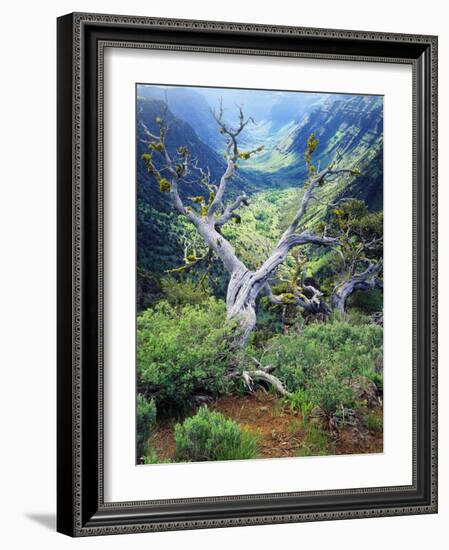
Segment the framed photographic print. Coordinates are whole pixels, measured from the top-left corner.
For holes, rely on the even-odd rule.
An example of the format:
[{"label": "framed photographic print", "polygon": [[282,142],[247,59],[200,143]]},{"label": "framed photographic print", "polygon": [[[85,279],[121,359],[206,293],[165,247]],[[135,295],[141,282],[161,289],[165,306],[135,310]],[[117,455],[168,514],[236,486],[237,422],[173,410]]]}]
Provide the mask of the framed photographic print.
[{"label": "framed photographic print", "polygon": [[436,351],[437,37],[427,36],[72,13],[58,19],[58,531],[78,536],[426,513],[437,512],[437,393]]}]

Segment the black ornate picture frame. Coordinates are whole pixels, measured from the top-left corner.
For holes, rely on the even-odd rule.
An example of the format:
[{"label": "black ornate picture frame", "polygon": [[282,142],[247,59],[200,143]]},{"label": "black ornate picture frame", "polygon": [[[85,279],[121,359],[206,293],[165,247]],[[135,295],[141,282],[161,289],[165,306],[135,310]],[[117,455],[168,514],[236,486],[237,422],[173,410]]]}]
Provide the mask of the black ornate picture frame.
[{"label": "black ornate picture frame", "polygon": [[[58,473],[57,530],[71,536],[80,536],[265,524],[430,513],[437,513],[437,38],[432,36],[273,26],[75,13],[58,18],[58,426]],[[103,57],[105,45],[233,54],[409,64],[413,72],[413,278],[413,420],[413,481],[412,485],[289,493],[153,500],[150,491],[145,502],[104,502],[103,456],[103,278],[108,276],[103,271]]]}]

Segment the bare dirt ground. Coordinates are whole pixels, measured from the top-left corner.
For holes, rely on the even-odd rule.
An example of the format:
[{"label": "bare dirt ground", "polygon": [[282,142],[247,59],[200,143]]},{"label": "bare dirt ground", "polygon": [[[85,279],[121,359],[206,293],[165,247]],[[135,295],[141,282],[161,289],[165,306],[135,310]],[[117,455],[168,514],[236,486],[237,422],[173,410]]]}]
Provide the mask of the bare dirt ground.
[{"label": "bare dirt ground", "polygon": [[[248,395],[227,395],[219,397],[209,405],[210,409],[218,411],[238,422],[242,427],[259,434],[259,458],[273,458],[297,456],[301,451],[303,436],[303,431],[300,414],[291,410],[280,402],[274,395],[261,391]],[[378,453],[383,451],[383,432],[369,430],[359,419],[352,425],[347,425],[340,431],[332,432],[332,454],[347,454]],[[177,420],[170,420],[161,423],[152,438],[152,445],[160,460],[175,460],[174,426]]]}]

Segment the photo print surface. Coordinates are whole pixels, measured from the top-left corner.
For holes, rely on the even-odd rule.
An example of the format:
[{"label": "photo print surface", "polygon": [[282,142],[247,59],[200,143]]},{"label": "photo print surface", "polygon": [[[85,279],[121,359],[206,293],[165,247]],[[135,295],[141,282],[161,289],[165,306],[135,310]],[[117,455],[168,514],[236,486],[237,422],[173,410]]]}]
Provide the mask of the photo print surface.
[{"label": "photo print surface", "polygon": [[383,452],[383,97],[374,95],[136,84],[136,203],[137,235],[136,296],[137,363],[136,384],[136,464],[149,464],[376,453]]}]

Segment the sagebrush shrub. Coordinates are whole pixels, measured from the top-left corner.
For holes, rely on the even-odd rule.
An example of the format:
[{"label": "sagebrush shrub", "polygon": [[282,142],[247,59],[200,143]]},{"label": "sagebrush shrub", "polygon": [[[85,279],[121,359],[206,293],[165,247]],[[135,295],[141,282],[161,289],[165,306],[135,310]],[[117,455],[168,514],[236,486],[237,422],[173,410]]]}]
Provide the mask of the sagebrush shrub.
[{"label": "sagebrush shrub", "polygon": [[136,434],[137,452],[139,456],[145,452],[145,443],[153,432],[156,425],[156,420],[157,412],[154,400],[148,400],[142,394],[138,393],[136,400]]},{"label": "sagebrush shrub", "polygon": [[303,423],[301,436],[301,445],[296,455],[304,457],[309,456],[323,456],[333,454],[335,450],[329,432],[323,429],[315,424],[310,422]]},{"label": "sagebrush shrub", "polygon": [[303,418],[307,418],[313,410],[317,404],[312,399],[308,391],[303,388],[299,388],[288,397],[287,400],[291,409],[291,410],[300,412]]},{"label": "sagebrush shrub", "polygon": [[353,388],[348,385],[348,381],[339,376],[338,370],[330,369],[325,369],[328,371],[319,376],[315,377],[309,380],[306,387],[297,389],[288,399],[291,409],[300,411],[303,418],[307,418],[314,409],[318,407],[324,412],[326,416],[330,417],[343,408],[353,408],[357,403],[356,394]]},{"label": "sagebrush shrub", "polygon": [[335,414],[338,410],[342,409],[352,408],[357,404],[356,395],[354,389],[349,386],[347,381],[343,379],[339,376],[338,369],[329,370],[321,376],[312,379],[309,384],[306,391],[310,402],[320,407],[323,412],[329,417]]},{"label": "sagebrush shrub", "polygon": [[335,320],[331,322],[305,326],[301,334],[280,335],[273,338],[267,343],[268,350],[263,359],[264,363],[275,367],[273,372],[293,395],[289,399],[291,405],[305,415],[318,405],[329,417],[342,407],[350,408],[356,405],[355,393],[351,386],[351,380],[362,373],[375,382],[381,390],[382,375],[375,372],[375,364],[382,359],[383,327],[372,325],[354,325],[346,321]]},{"label": "sagebrush shrub", "polygon": [[175,307],[164,301],[159,302],[154,309],[149,309],[137,318],[137,363],[138,383],[145,386],[147,393],[154,395],[158,407],[173,406],[184,407],[190,397],[198,393],[215,394],[228,391],[230,383],[225,376],[233,359],[232,344],[232,324],[225,321],[226,317],[226,308],[223,302],[210,297],[201,305],[185,305],[181,307]]},{"label": "sagebrush shrub", "polygon": [[271,339],[267,346],[269,350],[264,356],[264,363],[274,365],[275,373],[291,392],[308,384],[309,381],[326,370],[332,370],[332,365],[339,368],[341,376],[349,377],[354,374],[359,374],[374,368],[375,361],[382,357],[383,332],[381,327],[373,325],[363,325],[355,326],[343,321],[308,325],[304,327],[302,334],[279,335]]},{"label": "sagebrush shrub", "polygon": [[210,410],[205,406],[200,408],[196,415],[187,419],[181,424],[175,425],[175,434],[176,452],[178,460],[193,461],[228,460],[254,458],[257,454],[257,440],[254,435],[242,429],[237,422],[231,419],[227,419],[223,414]]},{"label": "sagebrush shrub", "polygon": [[376,432],[382,431],[383,427],[383,417],[374,411],[368,411],[365,413],[364,420],[365,424],[369,430]]},{"label": "sagebrush shrub", "polygon": [[193,305],[200,305],[207,301],[210,296],[206,290],[190,279],[184,280],[178,280],[172,276],[168,276],[163,278],[161,282],[164,298],[168,301],[170,305],[180,307],[188,304]]}]

